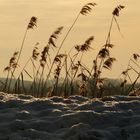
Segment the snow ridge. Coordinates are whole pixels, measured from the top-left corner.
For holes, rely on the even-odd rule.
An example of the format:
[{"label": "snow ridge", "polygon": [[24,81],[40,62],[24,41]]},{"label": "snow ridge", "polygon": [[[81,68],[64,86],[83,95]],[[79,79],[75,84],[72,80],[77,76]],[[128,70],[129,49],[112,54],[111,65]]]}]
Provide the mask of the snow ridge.
[{"label": "snow ridge", "polygon": [[39,99],[28,95],[19,95],[0,93],[0,140],[140,140],[140,97],[122,96],[115,96],[105,97],[101,99],[90,99],[80,96],[70,96],[69,98],[65,99],[61,97],[55,97]]}]

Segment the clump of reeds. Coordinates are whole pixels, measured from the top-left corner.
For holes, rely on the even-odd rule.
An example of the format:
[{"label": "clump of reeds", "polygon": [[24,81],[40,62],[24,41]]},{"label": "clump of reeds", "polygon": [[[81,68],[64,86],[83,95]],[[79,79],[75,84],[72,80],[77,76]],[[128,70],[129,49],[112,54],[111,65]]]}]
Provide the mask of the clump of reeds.
[{"label": "clump of reeds", "polygon": [[[26,37],[27,36],[27,32],[29,29],[33,29],[35,25],[36,27],[37,25],[37,18],[33,16],[33,18],[32,16],[28,24],[23,38],[19,51],[15,64],[16,62],[16,65],[19,65],[19,62],[23,48]],[[9,85],[8,89],[10,89],[12,80],[17,67],[14,67],[12,73],[12,74],[9,81]],[[9,93],[9,90],[8,91]]]},{"label": "clump of reeds", "polygon": [[18,64],[17,63],[17,59],[19,52],[17,51],[15,52],[14,52],[12,57],[11,57],[9,61],[9,65],[8,66],[4,68],[4,72],[7,72],[7,77],[5,83],[5,85],[3,89],[4,92],[9,92],[10,90],[10,86],[11,82],[10,84],[11,81],[9,79],[10,76],[15,78],[13,71],[16,67],[17,69]]},{"label": "clump of reeds", "polygon": [[[62,41],[59,47],[55,56],[57,56],[59,53],[63,45],[67,38],[74,26],[78,19],[79,19],[80,15],[86,15],[92,11],[92,7],[93,7],[97,4],[95,3],[88,3],[82,7],[80,11],[77,15],[74,21],[67,32]],[[42,91],[43,93],[45,88],[45,87],[47,83],[48,78],[49,79],[54,63],[54,59],[52,63],[48,74],[43,87],[44,87]]]},{"label": "clump of reeds", "polygon": [[[88,3],[82,7],[78,13],[74,21],[64,36],[64,37],[60,43],[60,46],[57,46],[56,42],[63,29],[63,26],[57,28],[50,36],[47,43],[40,54],[38,48],[39,43],[36,43],[31,56],[26,63],[17,77],[14,75],[16,69],[19,64],[19,62],[24,45],[25,40],[27,35],[27,31],[30,29],[34,29],[35,26],[37,26],[37,18],[33,16],[30,20],[27,26],[21,46],[19,51],[15,52],[9,62],[9,65],[4,70],[8,72],[5,84],[4,91],[8,90],[8,94],[11,86],[11,81],[13,77],[17,79],[14,86],[14,93],[20,93],[23,91],[24,94],[30,92],[25,89],[24,80],[24,74],[28,75],[32,80],[30,91],[33,96],[37,97],[41,97],[48,96],[48,97],[58,95],[66,97],[73,94],[77,93],[83,96],[101,97],[103,93],[104,78],[102,76],[103,69],[111,70],[113,63],[117,59],[111,56],[111,49],[115,46],[111,42],[111,34],[113,22],[115,22],[120,33],[120,28],[117,19],[120,15],[120,11],[125,7],[120,5],[115,8],[112,13],[112,17],[107,36],[105,43],[101,48],[93,61],[93,66],[91,71],[86,66],[82,61],[84,54],[92,50],[92,43],[94,39],[94,36],[90,36],[89,38],[85,40],[83,44],[74,46],[68,53],[61,53],[60,51],[63,45],[74,26],[80,16],[85,16],[89,14],[92,10],[96,3]],[[128,73],[131,69],[135,70],[130,64],[125,72],[122,73],[126,76],[122,86],[126,85]],[[33,67],[33,75],[26,69],[28,64]],[[138,54],[133,54],[133,59],[134,57],[133,64],[140,57]],[[140,77],[139,73],[138,76],[132,84],[131,90],[133,89],[135,84]],[[59,88],[60,78],[63,74],[64,80]],[[74,87],[74,83],[78,78],[78,83],[76,88]],[[50,49],[57,52],[52,56]],[[53,79],[51,86],[48,84],[50,79]],[[77,52],[73,55],[71,55],[71,51]],[[92,92],[92,94],[89,94],[90,89]],[[90,82],[92,78],[92,83]],[[53,75],[53,78],[50,77]],[[64,92],[63,90],[64,85]],[[39,58],[40,55],[40,60]]]},{"label": "clump of reeds", "polygon": [[[21,94],[23,92],[25,94],[27,92],[24,84],[24,81],[25,73],[32,81],[35,73],[35,71],[36,67],[34,63],[34,61],[37,61],[38,57],[40,53],[39,54],[38,47],[39,43],[37,42],[34,47],[32,53],[31,57],[29,58],[23,67],[19,74],[15,80],[15,82],[13,86],[13,92],[17,94]],[[33,75],[30,74],[26,68],[27,68],[28,64],[30,64],[30,62],[33,66]],[[33,94],[34,96],[34,91]]]},{"label": "clump of reeds", "polygon": [[107,38],[105,44],[99,51],[99,52],[96,57],[93,61],[93,67],[91,73],[94,69],[93,80],[93,90],[94,88],[93,95],[91,96],[96,97],[98,96],[97,90],[98,88],[97,84],[98,86],[98,81],[100,81],[101,76],[103,68],[111,70],[112,65],[115,60],[116,62],[116,58],[115,58],[111,56],[110,55],[110,49],[112,49],[114,45],[111,42],[111,33],[114,20],[117,25],[119,31],[120,33],[120,28],[116,18],[117,17],[119,16],[120,12],[124,7],[125,6],[120,5],[118,6],[114,9],[112,13],[112,17],[108,33]]},{"label": "clump of reeds", "polygon": [[[39,96],[43,96],[43,92],[41,92],[45,89],[42,89],[46,87],[43,87],[44,81],[44,72],[46,64],[47,64],[49,70],[50,68],[47,62],[47,58],[50,57],[49,51],[51,48],[54,49],[51,47],[57,48],[56,43],[56,39],[57,41],[58,37],[61,33],[63,29],[63,26],[59,27],[50,35],[50,36],[48,40],[48,42],[46,46],[44,47],[42,53],[41,51],[41,55],[40,64],[35,78],[37,79],[39,79],[38,86],[38,94]],[[40,77],[38,78],[38,74],[40,70],[41,68]]]},{"label": "clump of reeds", "polygon": [[[140,57],[140,55],[138,53],[134,53],[130,58],[127,66],[126,71],[125,69],[122,73],[123,77],[123,80],[120,86],[122,89],[122,93],[126,92],[128,94],[134,93],[132,92],[135,91],[135,86],[138,81],[140,77],[140,72],[139,74],[140,66],[138,62]],[[134,72],[136,75],[135,79],[133,79],[132,80],[131,73],[132,72]],[[129,81],[131,85],[130,86],[128,89],[125,89],[125,86]],[[134,78],[134,76],[132,77]]]}]

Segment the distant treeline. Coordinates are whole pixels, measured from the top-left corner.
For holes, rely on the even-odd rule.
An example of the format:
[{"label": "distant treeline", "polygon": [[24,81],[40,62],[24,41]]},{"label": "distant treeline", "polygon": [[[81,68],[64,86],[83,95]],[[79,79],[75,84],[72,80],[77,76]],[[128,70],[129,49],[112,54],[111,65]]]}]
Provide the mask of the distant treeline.
[{"label": "distant treeline", "polygon": [[[82,87],[78,86],[80,85],[80,80],[75,80],[71,86],[70,81],[67,81],[67,83],[63,83],[63,79],[60,79],[57,89],[57,92],[52,93],[53,81],[55,80],[50,80],[48,81],[48,85],[45,92],[48,97],[51,96],[62,96],[66,97],[72,95],[79,95],[91,97],[89,96],[92,95],[93,90],[94,90],[92,86],[93,80],[90,79],[88,83],[88,85],[86,85],[87,88],[83,90],[82,91]],[[99,90],[98,88],[97,95],[95,96],[100,97],[114,95],[128,95],[129,89],[131,88],[131,84],[129,83],[122,87],[121,88],[122,80],[120,79],[114,79],[104,78],[104,81],[101,88]],[[32,81],[24,81],[24,89],[22,83],[21,86],[19,87],[19,91],[21,91],[17,94],[23,94],[32,95],[37,97],[37,90],[33,92],[35,93],[33,95],[32,83],[33,85]],[[6,78],[0,78],[0,91],[3,91],[4,87],[4,84],[6,80]],[[15,83],[18,80],[14,79],[16,80],[13,79],[11,83],[10,92],[11,93],[15,93],[14,89]],[[140,83],[137,83],[135,86],[135,88],[139,88],[140,87]],[[38,86],[39,85],[36,85],[36,90]],[[18,81],[21,83],[23,82],[22,81]],[[37,82],[38,84],[40,83],[38,82]],[[66,89],[64,88],[67,87]],[[65,90],[65,94],[64,92]]]}]

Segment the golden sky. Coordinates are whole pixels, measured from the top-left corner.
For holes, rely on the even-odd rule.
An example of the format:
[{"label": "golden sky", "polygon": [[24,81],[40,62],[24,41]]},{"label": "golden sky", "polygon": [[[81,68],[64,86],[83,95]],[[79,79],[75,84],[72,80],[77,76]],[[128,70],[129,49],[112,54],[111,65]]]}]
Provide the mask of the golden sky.
[{"label": "golden sky", "polygon": [[35,29],[29,32],[26,40],[21,61],[24,63],[26,59],[28,59],[31,54],[33,47],[36,42],[40,42],[41,49],[43,48],[47,42],[47,40],[52,32],[59,26],[64,26],[64,31],[62,37],[71,25],[77,14],[80,10],[82,6],[89,2],[95,2],[98,4],[89,15],[80,17],[74,28],[64,44],[63,52],[67,51],[72,47],[77,44],[81,44],[91,35],[95,36],[95,40],[93,44],[94,50],[84,57],[86,62],[88,61],[88,66],[92,65],[93,56],[96,56],[97,52],[100,48],[105,42],[111,18],[111,14],[113,10],[117,5],[121,4],[126,6],[118,19],[121,29],[121,31],[124,37],[121,37],[115,25],[113,26],[112,37],[112,42],[115,46],[112,51],[112,55],[117,58],[117,62],[115,62],[112,71],[105,71],[105,76],[108,77],[118,78],[123,69],[125,69],[128,62],[129,57],[135,52],[140,53],[140,48],[139,43],[140,37],[140,11],[139,4],[140,6],[140,1],[136,0],[94,0],[46,0],[0,0],[0,56],[0,76],[4,76],[3,70],[6,65],[8,65],[9,58],[11,57],[14,51],[19,49],[26,27],[30,19],[30,17],[34,16],[38,17],[38,27]]}]

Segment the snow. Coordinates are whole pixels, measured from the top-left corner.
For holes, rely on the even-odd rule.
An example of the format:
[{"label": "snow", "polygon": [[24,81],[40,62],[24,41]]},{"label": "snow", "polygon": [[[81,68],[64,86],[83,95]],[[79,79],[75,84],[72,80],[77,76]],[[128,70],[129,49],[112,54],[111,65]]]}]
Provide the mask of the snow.
[{"label": "snow", "polygon": [[19,95],[0,93],[0,140],[140,140],[140,96],[110,96],[99,99],[90,99],[80,96],[71,96],[67,99],[60,97],[55,97],[39,99],[28,95]]}]

